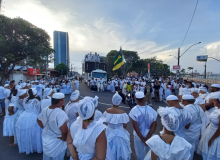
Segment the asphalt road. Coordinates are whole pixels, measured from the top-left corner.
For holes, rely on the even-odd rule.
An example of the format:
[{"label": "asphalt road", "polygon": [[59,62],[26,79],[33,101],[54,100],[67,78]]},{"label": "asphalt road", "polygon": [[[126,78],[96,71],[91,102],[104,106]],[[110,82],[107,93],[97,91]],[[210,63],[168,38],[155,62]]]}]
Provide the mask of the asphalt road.
[{"label": "asphalt road", "polygon": [[[35,153],[27,155],[23,153],[19,153],[18,148],[19,147],[11,147],[7,144],[9,144],[9,138],[7,137],[3,137],[3,122],[4,118],[0,116],[0,160],[9,160],[13,159],[20,160],[42,160],[43,155],[42,154]],[[80,91],[81,98],[85,96],[90,96],[94,97],[96,94],[99,98],[99,104],[98,108],[101,112],[105,112],[107,108],[111,107],[112,105],[111,101],[113,94],[114,93],[108,92],[91,92],[91,90],[82,82],[79,89]],[[133,128],[132,124],[131,119],[126,128],[130,134],[131,143],[131,147],[132,151],[131,160],[136,160],[136,157],[134,148],[133,129]],[[155,133],[155,134],[159,134],[159,131],[163,130],[162,129],[161,120],[160,122],[160,118],[158,115],[157,122],[157,127]],[[159,106],[166,106],[166,103],[162,102],[155,102],[152,100],[153,101],[153,105],[152,107],[156,110],[157,110]],[[129,106],[126,104],[121,104],[120,107],[123,110],[128,114],[129,114],[130,110]],[[200,156],[196,154],[194,156],[194,160],[202,160],[201,156]],[[70,95],[66,95],[65,99],[65,103],[68,103]],[[66,160],[70,159],[67,157],[65,157],[65,160]]]}]

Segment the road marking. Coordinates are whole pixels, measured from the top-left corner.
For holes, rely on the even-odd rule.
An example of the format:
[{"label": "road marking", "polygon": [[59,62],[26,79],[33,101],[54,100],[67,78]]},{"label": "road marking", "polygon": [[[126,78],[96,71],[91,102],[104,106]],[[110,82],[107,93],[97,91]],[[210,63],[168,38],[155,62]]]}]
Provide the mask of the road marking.
[{"label": "road marking", "polygon": [[[101,102],[97,102],[100,104],[112,106],[112,104],[103,103]],[[130,107],[120,106],[118,107],[123,108],[129,108],[130,110]],[[80,95],[81,98],[85,98],[84,97]]]}]

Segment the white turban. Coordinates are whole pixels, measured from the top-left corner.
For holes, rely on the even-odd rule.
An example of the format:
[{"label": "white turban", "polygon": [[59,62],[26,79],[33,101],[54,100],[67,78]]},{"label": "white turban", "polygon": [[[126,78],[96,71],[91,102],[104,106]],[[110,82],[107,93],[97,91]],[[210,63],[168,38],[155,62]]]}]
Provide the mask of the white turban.
[{"label": "white turban", "polygon": [[26,85],[26,83],[22,83],[21,85],[20,83],[21,88],[24,88]]},{"label": "white turban", "polygon": [[25,95],[23,94],[27,93],[27,90],[26,89],[22,89],[20,90],[19,90],[17,95],[20,96]]},{"label": "white turban", "polygon": [[193,89],[192,88],[191,93],[199,93],[199,90],[197,89]]},{"label": "white turban", "polygon": [[34,88],[32,88],[32,92],[34,96],[35,95],[37,94],[37,90]]},{"label": "white turban", "polygon": [[191,95],[189,94],[188,94],[184,95],[182,97],[183,100],[190,100],[195,98]]},{"label": "white turban", "polygon": [[19,90],[21,88],[20,85],[16,85],[15,88],[15,89]]},{"label": "white turban", "polygon": [[13,107],[14,113],[16,110],[16,105],[13,104],[15,103],[9,103],[8,107]]},{"label": "white turban", "polygon": [[78,90],[74,90],[76,91],[72,93],[70,97],[71,101],[74,101],[79,98],[80,92]]},{"label": "white turban", "polygon": [[199,91],[200,90],[204,92],[207,92],[207,88],[205,87],[199,87]]},{"label": "white turban", "polygon": [[9,86],[9,84],[5,84],[4,87],[5,88]]},{"label": "white turban", "polygon": [[98,96],[94,96],[96,97],[92,98],[92,101],[95,106],[95,108],[98,107],[98,101],[99,97]]},{"label": "white turban", "polygon": [[177,131],[179,127],[179,123],[178,114],[170,109],[169,107],[159,107],[159,109],[157,111],[160,116],[161,116],[161,120],[162,124],[167,130],[172,131]]},{"label": "white turban", "polygon": [[117,90],[116,93],[113,95],[112,100],[113,105],[118,106],[119,106],[122,100],[122,97],[118,94]]},{"label": "white turban", "polygon": [[43,99],[44,98],[45,98],[50,95],[53,91],[54,90],[50,88],[46,88],[44,91]]},{"label": "white turban", "polygon": [[78,107],[78,112],[80,117],[84,120],[90,119],[93,115],[95,110],[95,107],[92,101],[88,99],[84,99],[80,101],[79,100]]},{"label": "white turban", "polygon": [[215,92],[209,97],[212,99],[218,99],[220,102],[220,93],[219,92]]}]

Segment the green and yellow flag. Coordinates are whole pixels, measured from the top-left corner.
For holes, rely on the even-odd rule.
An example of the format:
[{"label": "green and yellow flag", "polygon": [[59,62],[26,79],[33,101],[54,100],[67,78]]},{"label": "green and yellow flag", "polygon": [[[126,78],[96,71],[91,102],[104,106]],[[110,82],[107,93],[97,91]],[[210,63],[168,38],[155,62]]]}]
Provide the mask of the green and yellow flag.
[{"label": "green and yellow flag", "polygon": [[124,63],[122,52],[122,51],[121,47],[120,50],[118,54],[114,57],[114,66],[112,70],[114,71],[120,68]]}]

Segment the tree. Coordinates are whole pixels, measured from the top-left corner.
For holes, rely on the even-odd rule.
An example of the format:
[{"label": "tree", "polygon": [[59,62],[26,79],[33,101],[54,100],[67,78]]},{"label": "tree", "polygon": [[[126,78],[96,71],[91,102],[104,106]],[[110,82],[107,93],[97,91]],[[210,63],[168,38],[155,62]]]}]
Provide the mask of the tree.
[{"label": "tree", "polygon": [[184,76],[185,74],[185,69],[183,69],[185,68],[181,69],[180,73]]},{"label": "tree", "polygon": [[67,75],[69,70],[67,66],[63,63],[59,63],[55,68],[55,70],[56,70],[62,75]]},{"label": "tree", "polygon": [[50,37],[46,31],[37,27],[25,20],[21,18],[16,18],[12,19],[7,17],[3,15],[0,15],[0,66],[1,64],[0,73],[1,78],[0,85],[3,85],[5,81],[13,71],[16,64],[20,63],[26,59],[26,65],[39,66],[39,64],[46,63],[47,57],[51,55],[54,51],[51,47],[50,42]]},{"label": "tree", "polygon": [[122,52],[124,60],[124,65],[119,69],[113,72],[112,70],[114,66],[114,58],[119,51],[113,50],[111,50],[107,55],[107,71],[109,76],[111,77],[115,75],[123,75],[123,77],[126,77],[126,75],[131,68],[134,63],[139,59],[140,59],[140,58],[137,53],[138,52],[132,51],[122,50]]},{"label": "tree", "polygon": [[189,72],[191,69],[192,71],[192,78],[193,76],[193,67],[188,67]]}]

